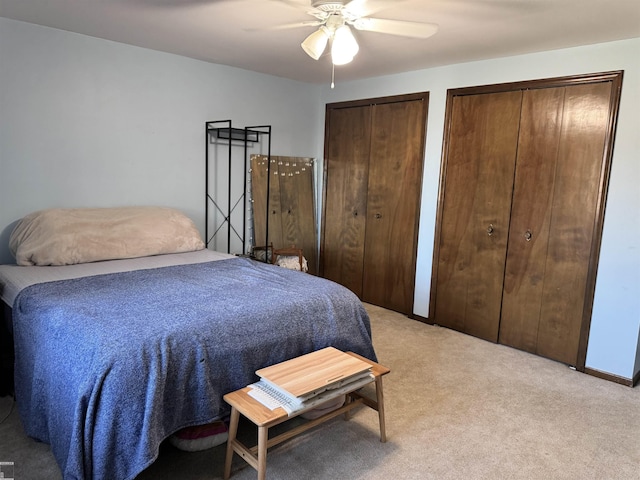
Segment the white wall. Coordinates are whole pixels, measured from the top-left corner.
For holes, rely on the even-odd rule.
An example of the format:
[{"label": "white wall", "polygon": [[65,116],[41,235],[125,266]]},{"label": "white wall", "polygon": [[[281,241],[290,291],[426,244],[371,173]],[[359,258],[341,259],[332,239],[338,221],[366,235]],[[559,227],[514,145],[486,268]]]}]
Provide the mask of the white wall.
[{"label": "white wall", "polygon": [[6,248],[13,223],[30,211],[50,207],[109,206],[140,204],[160,204],[180,208],[204,228],[204,121],[232,119],[234,126],[272,125],[272,154],[310,157],[320,148],[322,127],[315,113],[318,109],[320,89],[316,86],[232,68],[11,20],[0,18],[0,263],[13,261]]},{"label": "white wall", "polygon": [[587,367],[630,379],[640,368],[640,133],[640,39],[625,41],[442,67],[354,82],[338,83],[333,91],[325,85],[322,100],[326,103],[423,91],[430,91],[430,97],[418,251],[414,314],[427,317],[428,310],[439,175],[447,89],[471,86],[625,69],[621,102],[605,219],[593,314],[586,361]]}]

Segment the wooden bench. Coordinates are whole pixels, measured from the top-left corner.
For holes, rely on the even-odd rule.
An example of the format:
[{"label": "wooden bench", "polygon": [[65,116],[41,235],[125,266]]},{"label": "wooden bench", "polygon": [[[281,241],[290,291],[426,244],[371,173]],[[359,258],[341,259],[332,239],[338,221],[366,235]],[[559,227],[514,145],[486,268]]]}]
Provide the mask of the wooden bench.
[{"label": "wooden bench", "polygon": [[[258,480],[266,480],[266,467],[267,449],[289,439],[341,414],[345,414],[345,419],[349,419],[349,412],[354,408],[363,404],[378,412],[380,433],[380,442],[386,442],[386,437],[382,377],[391,371],[387,368],[352,352],[347,353],[371,365],[374,378],[371,380],[375,384],[376,398],[372,399],[361,394],[357,391],[347,392],[344,405],[317,418],[306,422],[270,439],[268,435],[269,429],[301,414],[304,410],[289,416],[285,410],[281,408],[271,410],[256,400],[248,394],[250,386],[225,395],[224,400],[232,406],[224,470],[224,480],[228,480],[231,474],[231,467],[234,451],[258,472]],[[258,427],[258,440],[256,446],[249,448],[237,439],[238,422],[241,414]]]}]

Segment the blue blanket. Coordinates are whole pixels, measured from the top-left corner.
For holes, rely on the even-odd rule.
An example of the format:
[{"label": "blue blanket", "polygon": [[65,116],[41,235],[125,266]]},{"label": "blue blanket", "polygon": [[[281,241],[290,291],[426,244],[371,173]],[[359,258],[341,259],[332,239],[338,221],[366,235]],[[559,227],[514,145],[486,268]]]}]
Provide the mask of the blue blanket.
[{"label": "blue blanket", "polygon": [[21,418],[27,434],[50,445],[65,479],[88,479],[123,480],[132,479],[155,460],[162,440],[182,427],[208,423],[226,414],[229,409],[221,396],[255,381],[257,369],[329,346],[352,351],[376,361],[368,317],[359,299],[348,290],[332,282],[309,275],[240,258],[105,275],[33,285],[21,291],[13,306],[16,359],[16,395]]}]

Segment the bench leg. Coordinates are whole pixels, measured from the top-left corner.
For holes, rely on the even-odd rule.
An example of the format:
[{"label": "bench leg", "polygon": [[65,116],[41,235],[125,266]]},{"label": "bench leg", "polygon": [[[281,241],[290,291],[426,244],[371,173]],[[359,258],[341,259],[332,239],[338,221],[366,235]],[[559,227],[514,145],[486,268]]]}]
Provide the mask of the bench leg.
[{"label": "bench leg", "polygon": [[258,480],[266,480],[267,451],[268,431],[268,427],[258,427],[258,469]]},{"label": "bench leg", "polygon": [[380,431],[380,441],[384,443],[386,440],[385,413],[384,412],[384,403],[382,381],[382,376],[376,376],[375,380],[376,390],[377,409],[378,411]]},{"label": "bench leg", "polygon": [[[353,400],[351,394],[346,394],[345,399],[345,405],[349,405]],[[344,420],[348,421],[351,417],[351,410],[347,410],[344,414]]]},{"label": "bench leg", "polygon": [[232,460],[234,451],[233,448],[233,444],[235,441],[237,433],[239,418],[239,411],[234,407],[232,407],[230,418],[228,437],[227,445],[223,479],[228,480],[230,477]]}]

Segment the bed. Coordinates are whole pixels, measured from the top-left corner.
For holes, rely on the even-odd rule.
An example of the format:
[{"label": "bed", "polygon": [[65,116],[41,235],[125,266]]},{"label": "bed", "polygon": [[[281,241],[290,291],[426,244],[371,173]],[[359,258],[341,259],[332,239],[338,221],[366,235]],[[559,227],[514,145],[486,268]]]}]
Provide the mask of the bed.
[{"label": "bed", "polygon": [[[375,361],[368,316],[358,298],[348,290],[332,282],[311,275],[205,249],[197,244],[181,252],[43,265],[0,265],[0,290],[3,301],[12,308],[12,329],[15,352],[15,391],[20,418],[28,435],[49,444],[65,479],[133,479],[156,459],[162,441],[184,427],[209,423],[226,415],[229,409],[221,396],[255,381],[257,369],[328,346],[353,351]],[[66,249],[77,257],[77,249]],[[92,256],[99,250],[92,245]]]}]

